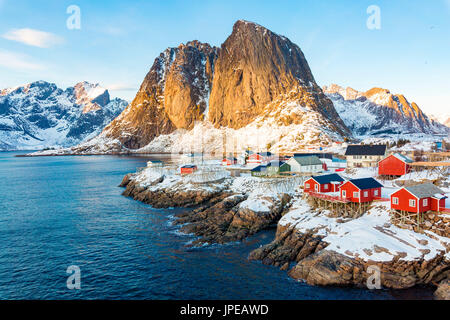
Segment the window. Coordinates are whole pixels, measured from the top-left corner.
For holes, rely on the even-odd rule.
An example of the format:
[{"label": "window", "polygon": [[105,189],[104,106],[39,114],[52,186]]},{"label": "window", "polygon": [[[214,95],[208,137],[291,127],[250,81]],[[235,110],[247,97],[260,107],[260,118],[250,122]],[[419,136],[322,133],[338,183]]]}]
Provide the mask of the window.
[{"label": "window", "polygon": [[359,192],[353,192],[353,198],[359,198]]},{"label": "window", "polygon": [[310,184],[308,182],[306,185],[305,183],[305,188],[308,189],[310,188]]},{"label": "window", "polygon": [[376,188],[373,193],[375,195],[373,196],[378,196],[378,191]]},{"label": "window", "polygon": [[345,198],[346,198],[346,190],[342,190],[342,197]]},{"label": "window", "polygon": [[368,197],[368,191],[364,191],[364,197]]},{"label": "window", "polygon": [[428,206],[428,199],[423,199],[423,206]]},{"label": "window", "polygon": [[315,187],[315,191],[319,191],[319,185],[316,184]]},{"label": "window", "polygon": [[410,199],[409,202],[409,206],[412,207],[416,207],[416,200],[414,200]]},{"label": "window", "polygon": [[325,184],[324,187],[325,190],[328,190],[328,184]]},{"label": "window", "polygon": [[392,198],[392,202],[394,205],[398,205],[399,203],[399,198],[398,197],[394,197]]}]

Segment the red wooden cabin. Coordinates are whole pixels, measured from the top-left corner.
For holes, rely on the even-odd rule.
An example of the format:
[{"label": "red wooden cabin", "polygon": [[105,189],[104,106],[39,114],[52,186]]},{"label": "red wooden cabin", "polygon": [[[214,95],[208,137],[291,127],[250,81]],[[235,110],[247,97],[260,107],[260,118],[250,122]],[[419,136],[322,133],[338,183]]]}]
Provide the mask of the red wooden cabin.
[{"label": "red wooden cabin", "polygon": [[346,182],[340,186],[340,196],[353,202],[360,203],[370,202],[377,198],[381,197],[381,188],[383,187],[379,182],[372,178],[362,178],[358,179],[352,179]]},{"label": "red wooden cabin", "polygon": [[410,187],[404,187],[395,192],[391,196],[391,209],[416,213],[421,213],[429,211],[436,211],[438,212],[445,208],[445,199],[447,198],[442,190],[430,183],[426,183]]},{"label": "red wooden cabin", "polygon": [[409,173],[411,169],[410,165],[413,161],[407,157],[400,154],[396,153],[385,158],[378,163],[378,175],[397,176],[401,176]]},{"label": "red wooden cabin", "polygon": [[344,183],[344,179],[339,175],[334,173],[335,174],[330,174],[317,176],[313,176],[304,182],[304,192],[338,192],[340,186]]},{"label": "red wooden cabin", "polygon": [[272,160],[274,160],[275,156],[270,152],[260,152],[262,153],[257,153],[251,154],[248,158],[247,163],[252,164],[259,164],[266,163]]},{"label": "red wooden cabin", "polygon": [[194,173],[197,169],[197,166],[195,165],[185,165],[180,168],[180,173],[183,174],[190,174]]},{"label": "red wooden cabin", "polygon": [[235,158],[226,158],[222,160],[222,165],[224,166],[228,166],[237,164],[237,159]]}]

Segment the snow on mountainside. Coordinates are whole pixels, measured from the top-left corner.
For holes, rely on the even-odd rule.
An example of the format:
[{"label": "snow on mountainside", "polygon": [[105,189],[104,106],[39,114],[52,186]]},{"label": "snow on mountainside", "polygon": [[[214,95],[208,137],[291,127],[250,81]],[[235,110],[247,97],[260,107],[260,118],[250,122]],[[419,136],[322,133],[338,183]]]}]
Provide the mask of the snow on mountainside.
[{"label": "snow on mountainside", "polygon": [[235,146],[234,151],[251,143],[255,149],[290,150],[310,144],[327,144],[350,137],[351,133],[339,117],[331,101],[316,83],[302,50],[288,39],[254,23],[240,20],[235,23],[231,34],[219,49],[198,41],[191,41],[174,48],[168,48],[156,58],[133,101],[122,114],[104,129],[100,136],[67,152],[77,153],[145,151],[159,151],[168,150],[164,146],[169,144],[172,152],[182,151],[189,145],[195,145],[194,150],[202,148],[194,137],[196,131],[204,131],[205,148],[219,151],[222,143]]},{"label": "snow on mountainside", "polygon": [[127,104],[125,100],[117,99],[110,100],[109,92],[97,84],[91,84],[87,82],[82,82],[63,91],[54,84],[43,81],[38,81],[26,85],[13,88],[4,89],[0,91],[0,150],[29,150],[53,147],[69,147],[98,135],[107,124],[123,111]]},{"label": "snow on mountainside", "polygon": [[440,123],[448,127],[450,127],[450,113],[446,112],[448,113],[443,112],[445,113],[431,114],[427,114],[428,117],[432,120],[438,123]]},{"label": "snow on mountainside", "polygon": [[323,89],[327,96],[332,100],[336,110],[344,122],[357,138],[378,137],[387,137],[399,135],[409,135],[413,134],[432,135],[438,134],[443,135],[450,133],[449,128],[431,119],[426,115],[422,111],[414,102],[410,103],[403,95],[393,94],[388,90],[379,88],[374,88],[364,92],[360,92],[351,88],[344,88],[334,84],[329,86],[324,86]]}]

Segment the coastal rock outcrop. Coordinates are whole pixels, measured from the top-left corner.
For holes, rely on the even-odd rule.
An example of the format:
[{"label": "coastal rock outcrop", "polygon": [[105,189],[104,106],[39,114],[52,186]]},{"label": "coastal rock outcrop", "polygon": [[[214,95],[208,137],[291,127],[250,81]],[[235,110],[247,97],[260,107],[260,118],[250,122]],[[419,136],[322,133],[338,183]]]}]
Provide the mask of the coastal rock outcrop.
[{"label": "coastal rock outcrop", "polygon": [[440,282],[440,283],[437,290],[435,292],[435,298],[439,300],[450,300],[450,278],[449,278]]},{"label": "coastal rock outcrop", "polygon": [[258,196],[237,191],[231,187],[232,180],[225,178],[220,179],[212,178],[214,182],[198,183],[192,183],[192,177],[183,177],[179,175],[167,175],[150,170],[145,170],[140,173],[129,174],[124,177],[120,185],[125,188],[123,195],[151,205],[156,208],[180,207],[193,208],[177,214],[174,224],[179,225],[182,232],[193,234],[200,238],[193,243],[193,245],[205,243],[224,243],[241,240],[253,234],[274,224],[281,218],[283,211],[289,207],[291,196],[285,193],[274,194],[270,196]]},{"label": "coastal rock outcrop", "polygon": [[[323,213],[314,211],[303,203],[301,207],[291,211],[278,223],[276,238],[270,243],[254,250],[249,255],[249,260],[260,260],[263,264],[273,265],[288,271],[289,276],[295,279],[304,281],[310,285],[327,286],[344,286],[367,287],[369,282],[373,281],[375,273],[379,271],[379,284],[382,288],[403,289],[419,285],[439,286],[435,298],[444,299],[448,298],[448,280],[450,276],[450,265],[447,257],[449,248],[445,238],[439,239],[431,234],[427,241],[422,235],[412,233],[407,234],[399,229],[391,228],[385,222],[382,227],[378,224],[383,221],[384,213],[380,212],[381,206],[374,206],[369,213],[369,217],[363,217],[345,222],[331,217],[322,217]],[[352,233],[358,234],[359,239],[364,242],[364,237],[373,238],[375,242],[352,244]],[[372,232],[371,219],[379,212],[380,218],[375,221]],[[400,238],[396,232],[402,233],[404,238]],[[433,243],[436,249],[432,248],[431,241],[438,241]],[[384,243],[381,234],[386,237]]]}]

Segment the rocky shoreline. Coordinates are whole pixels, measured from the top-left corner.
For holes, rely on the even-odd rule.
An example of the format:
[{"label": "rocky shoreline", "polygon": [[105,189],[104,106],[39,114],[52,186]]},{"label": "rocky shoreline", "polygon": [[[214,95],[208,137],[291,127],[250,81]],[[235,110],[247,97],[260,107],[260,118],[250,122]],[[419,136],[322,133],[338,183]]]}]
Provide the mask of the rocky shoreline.
[{"label": "rocky shoreline", "polygon": [[277,197],[268,197],[264,200],[270,203],[270,210],[260,212],[239,206],[248,199],[248,195],[227,190],[227,185],[210,190],[209,185],[207,189],[191,190],[176,190],[169,188],[151,189],[163,181],[164,177],[159,178],[144,186],[134,179],[135,174],[129,174],[124,177],[120,187],[125,187],[123,195],[150,205],[156,208],[183,207],[190,207],[192,210],[177,214],[174,224],[181,225],[181,232],[193,234],[200,238],[191,245],[200,245],[204,243],[217,243],[222,244],[234,241],[240,241],[253,234],[274,224],[280,219],[282,212],[288,208],[291,197],[287,194],[282,194]]},{"label": "rocky shoreline", "polygon": [[[274,241],[253,251],[249,255],[249,260],[259,260],[264,264],[276,266],[283,270],[289,270],[288,275],[297,280],[301,280],[311,285],[322,286],[342,286],[367,287],[368,278],[374,274],[370,268],[377,267],[380,271],[380,284],[382,288],[397,289],[406,289],[418,285],[430,285],[438,287],[435,294],[436,299],[450,299],[450,263],[443,253],[430,260],[421,259],[416,261],[407,261],[401,260],[401,255],[395,257],[391,262],[366,261],[357,257],[352,258],[327,249],[328,243],[324,242],[321,237],[310,233],[302,233],[291,227],[279,226]],[[295,265],[291,269],[291,263]]]},{"label": "rocky shoreline", "polygon": [[[380,284],[382,288],[404,289],[419,285],[430,285],[438,288],[435,294],[436,299],[450,299],[450,262],[448,258],[448,247],[430,259],[425,257],[431,250],[421,249],[422,258],[410,260],[404,259],[407,254],[399,253],[389,261],[378,261],[360,257],[352,252],[339,253],[329,248],[329,243],[324,240],[324,236],[314,229],[304,232],[296,228],[295,224],[278,224],[275,240],[251,252],[248,259],[258,260],[267,265],[272,265],[287,271],[289,276],[297,280],[301,280],[311,285],[324,286],[343,286],[366,287],[375,266],[380,272]],[[166,176],[162,175],[147,179],[145,184],[139,180],[139,173],[125,175],[120,186],[125,188],[123,195],[151,205],[156,208],[181,207],[193,209],[176,215],[175,224],[181,226],[181,232],[193,234],[199,238],[191,244],[196,245],[217,243],[221,244],[241,240],[275,224],[291,209],[293,195],[282,193],[274,197],[266,197],[259,195],[256,201],[269,203],[268,210],[260,212],[247,208],[242,204],[252,200],[252,193],[236,192],[231,186],[232,178],[216,184],[207,184],[207,187],[186,187],[186,182],[178,181],[164,188]],[[381,246],[374,246],[374,252],[390,252]],[[427,243],[422,239],[422,245]]]}]

